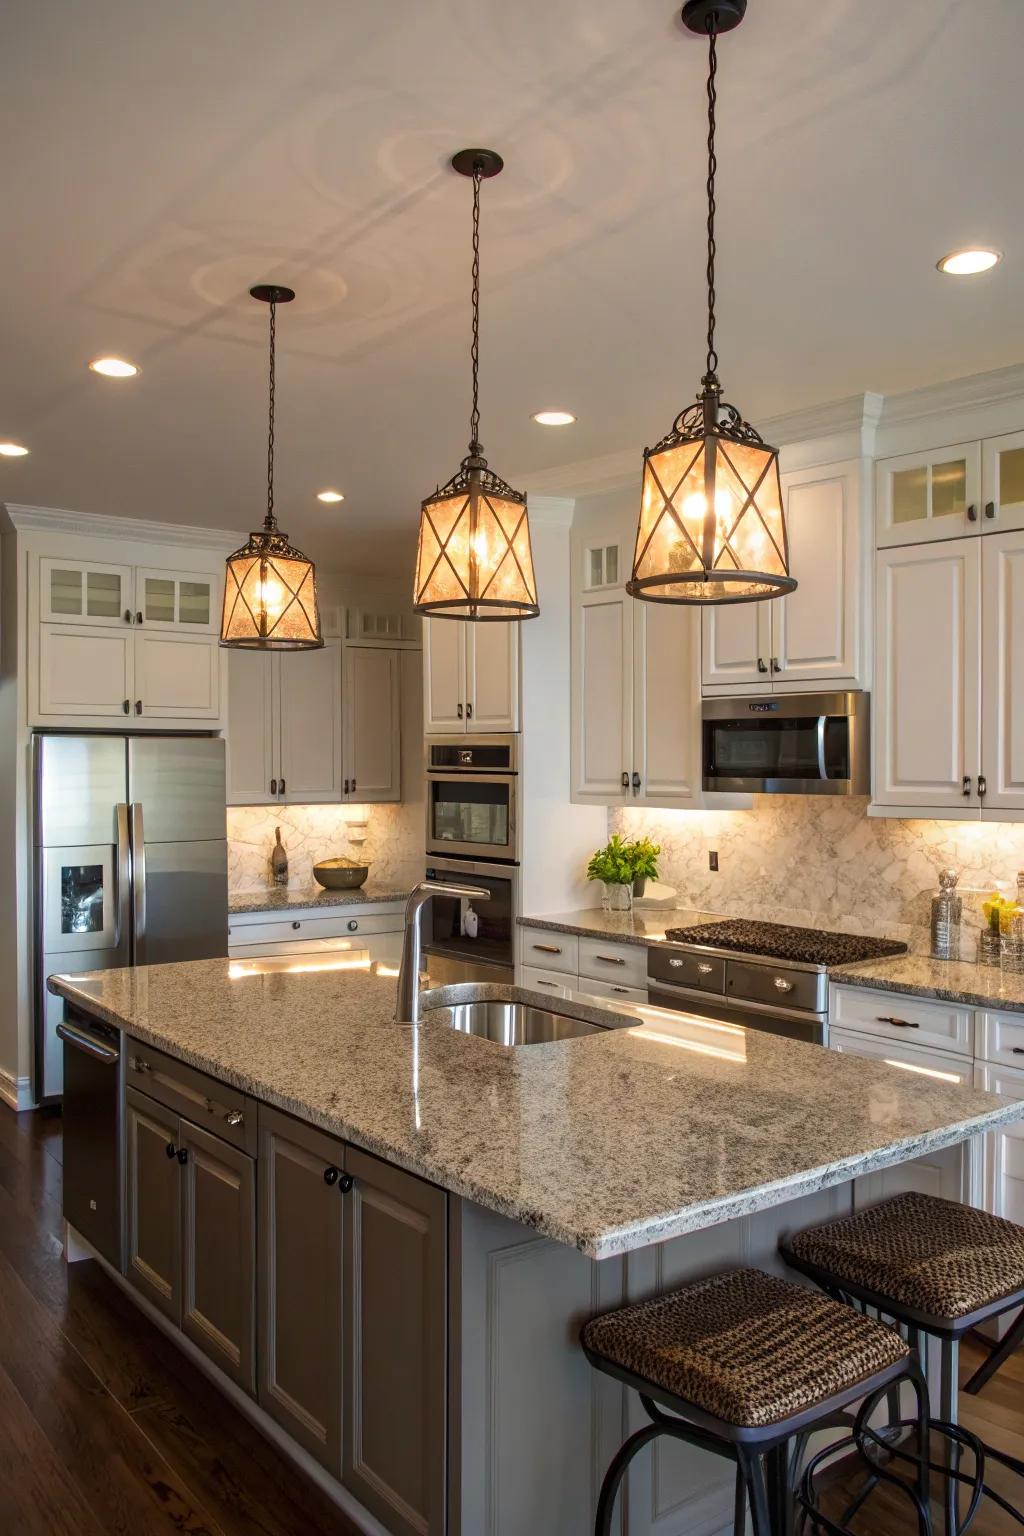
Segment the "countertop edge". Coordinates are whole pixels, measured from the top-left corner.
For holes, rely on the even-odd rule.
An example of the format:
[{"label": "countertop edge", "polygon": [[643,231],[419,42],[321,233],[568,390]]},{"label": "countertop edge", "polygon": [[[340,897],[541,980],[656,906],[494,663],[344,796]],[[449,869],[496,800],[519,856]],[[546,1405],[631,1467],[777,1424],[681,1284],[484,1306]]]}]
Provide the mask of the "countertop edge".
[{"label": "countertop edge", "polygon": [[[878,962],[869,961],[834,967],[829,973],[829,981],[834,984],[936,1000],[984,1010],[1024,1013],[1024,999],[1010,999],[970,988],[945,987],[927,982],[910,982],[887,976],[863,967],[877,966]],[[947,962],[933,961],[937,966]],[[999,976],[999,972],[993,968],[994,975]]]}]

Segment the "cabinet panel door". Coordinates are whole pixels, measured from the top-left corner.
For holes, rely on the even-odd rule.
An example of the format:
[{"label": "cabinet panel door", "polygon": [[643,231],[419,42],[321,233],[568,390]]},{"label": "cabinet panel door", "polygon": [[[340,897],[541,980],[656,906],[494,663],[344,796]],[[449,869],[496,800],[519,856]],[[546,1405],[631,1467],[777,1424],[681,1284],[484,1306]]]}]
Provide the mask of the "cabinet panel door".
[{"label": "cabinet panel door", "polygon": [[149,568],[137,568],[135,572],[136,621],[144,627],[198,634],[219,633],[221,613],[221,578],[200,572],[180,572]]},{"label": "cabinet panel door", "polygon": [[133,609],[133,572],[130,566],[45,557],[39,560],[39,619],[44,623],[111,626],[131,622]]},{"label": "cabinet panel door", "polygon": [[750,693],[770,691],[771,622],[768,603],[752,602],[706,607],[702,609],[702,681],[705,686],[729,685]]},{"label": "cabinet panel door", "polygon": [[629,784],[633,769],[633,720],[632,687],[633,601],[621,590],[602,596],[587,597],[579,604],[576,617],[576,641],[573,671],[573,792],[576,797],[607,804],[628,803],[634,798]]},{"label": "cabinet panel door", "polygon": [[636,802],[666,806],[699,804],[702,792],[701,711],[699,676],[700,619],[697,608],[636,601],[633,614],[634,628],[633,759],[641,783],[635,791]]},{"label": "cabinet panel door", "polygon": [[175,1155],[178,1145],[178,1116],[131,1088],[127,1088],[126,1100],[127,1279],[176,1324],[180,1324],[180,1166]]},{"label": "cabinet panel door", "polygon": [[247,1154],[182,1119],[179,1132],[179,1145],[186,1158],[181,1167],[181,1326],[186,1335],[244,1390],[255,1392],[254,1314],[255,1288],[255,1163]]},{"label": "cabinet panel door", "polygon": [[987,782],[982,804],[986,810],[1024,812],[1024,530],[986,538],[982,543],[982,662],[983,734],[981,766]]},{"label": "cabinet panel door", "polygon": [[342,795],[341,747],[341,641],[327,641],[322,649],[281,654],[276,658],[279,666],[278,717],[280,788],[283,783],[284,798],[291,803],[340,802]]},{"label": "cabinet panel door", "polygon": [[957,810],[978,807],[977,782],[980,752],[980,542],[960,540],[918,548],[887,550],[878,554],[876,590],[877,618],[875,706],[874,712],[875,760],[874,797],[879,804]]},{"label": "cabinet panel door", "polygon": [[346,799],[363,803],[374,803],[401,800],[400,652],[385,649],[346,647],[344,661],[343,705],[344,717],[344,774]]},{"label": "cabinet panel door", "polygon": [[270,780],[279,777],[272,700],[274,676],[274,656],[256,651],[232,650],[228,652],[227,675],[227,716],[226,749],[227,803],[237,805],[269,803],[273,797]]},{"label": "cabinet panel door", "polygon": [[511,621],[468,624],[465,639],[466,673],[466,725],[469,732],[515,731],[519,730],[519,666],[520,622]]},{"label": "cabinet panel door", "polygon": [[[984,1139],[984,1201],[986,1210],[1024,1226],[1024,1123],[1017,1122],[990,1132]],[[977,1071],[977,1086],[981,1089],[1017,1100],[1024,1100],[1024,1071],[979,1064]]]},{"label": "cabinet panel door", "polygon": [[453,734],[466,730],[465,707],[466,625],[463,621],[426,618],[423,625],[424,687],[424,729],[427,734]]},{"label": "cabinet panel door", "polygon": [[982,532],[999,532],[1024,529],[1024,431],[986,440],[982,445],[982,464],[984,511]]},{"label": "cabinet panel door", "polygon": [[876,463],[876,545],[878,549],[977,535],[982,531],[981,506],[981,443],[971,442],[881,460]]},{"label": "cabinet panel door", "polygon": [[143,631],[135,634],[135,701],[132,714],[152,718],[187,720],[214,720],[220,715],[220,649],[218,643],[208,636]]},{"label": "cabinet panel door", "polygon": [[47,717],[70,716],[93,716],[123,721],[125,717],[125,702],[132,710],[134,669],[132,632],[126,626],[124,631],[67,625],[40,624],[39,632],[38,715]]},{"label": "cabinet panel door", "polygon": [[781,682],[834,683],[854,684],[858,679],[859,626],[861,597],[860,496],[859,465],[855,462],[824,470],[802,471],[782,476],[790,554],[790,568],[799,585],[794,593],[765,605],[773,622],[772,675]]},{"label": "cabinet panel door", "polygon": [[346,1395],[343,1438],[343,1484],[396,1536],[441,1536],[445,1526],[447,1321],[446,1314],[447,1201],[444,1191],[349,1146],[345,1165],[355,1181],[348,1198],[345,1234],[345,1363]]},{"label": "cabinet panel door", "polygon": [[262,1407],[337,1478],[341,1471],[342,1355],[342,1235],[347,1201],[336,1178],[344,1163],[345,1145],[262,1104],[259,1111],[260,1222],[259,1227],[259,1400]]}]

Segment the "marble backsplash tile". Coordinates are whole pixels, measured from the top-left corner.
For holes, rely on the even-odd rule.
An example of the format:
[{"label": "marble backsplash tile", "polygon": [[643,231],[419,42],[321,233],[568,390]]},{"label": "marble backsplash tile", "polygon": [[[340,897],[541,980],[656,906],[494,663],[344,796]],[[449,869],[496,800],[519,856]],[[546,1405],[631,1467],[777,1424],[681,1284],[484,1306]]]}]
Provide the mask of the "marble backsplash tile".
[{"label": "marble backsplash tile", "polygon": [[[679,905],[782,922],[829,927],[905,940],[917,952],[929,948],[930,899],[937,889],[939,871],[949,866],[959,871],[964,907],[964,958],[973,958],[977,934],[983,922],[979,903],[995,887],[1012,896],[1018,869],[1024,868],[1024,825],[968,822],[912,821],[867,817],[867,799],[821,799],[793,796],[757,796],[752,811],[669,811],[615,810],[609,813],[609,830],[632,836],[646,835],[661,844],[660,879],[677,888]],[[719,852],[719,872],[709,871],[709,851]]]},{"label": "marble backsplash tile", "polygon": [[[270,881],[270,854],[275,841],[275,828],[279,826],[289,862],[289,886],[308,886],[312,881],[312,867],[320,858],[346,856],[370,864],[372,881],[401,884],[417,882],[423,876],[423,812],[421,803],[364,806],[331,804],[291,806],[228,807],[227,816],[229,891],[234,892],[258,890]],[[363,843],[351,841],[349,822],[367,822]]]}]

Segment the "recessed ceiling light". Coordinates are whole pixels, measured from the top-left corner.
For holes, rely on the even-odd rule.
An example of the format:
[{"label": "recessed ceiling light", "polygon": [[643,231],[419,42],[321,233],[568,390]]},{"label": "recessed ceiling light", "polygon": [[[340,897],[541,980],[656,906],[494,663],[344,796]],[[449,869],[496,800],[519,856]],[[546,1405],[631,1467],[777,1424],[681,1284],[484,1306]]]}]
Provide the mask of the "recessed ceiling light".
[{"label": "recessed ceiling light", "polygon": [[88,365],[90,370],[108,377],[119,378],[126,378],[134,376],[138,373],[138,368],[127,360],[116,357],[108,356],[92,360]]},{"label": "recessed ceiling light", "polygon": [[938,271],[952,275],[973,275],[989,270],[1001,260],[1002,253],[994,250],[978,248],[969,248],[952,252],[942,258],[937,264]]},{"label": "recessed ceiling light", "polygon": [[575,423],[577,419],[575,415],[567,411],[561,410],[545,410],[533,413],[531,419],[541,425],[554,427],[565,426]]},{"label": "recessed ceiling light", "polygon": [[318,500],[327,503],[337,503],[344,500],[344,494],[332,489],[328,489],[316,494]]},{"label": "recessed ceiling light", "polygon": [[0,444],[0,455],[12,458],[26,456],[30,451],[22,445],[11,441],[2,441]]}]

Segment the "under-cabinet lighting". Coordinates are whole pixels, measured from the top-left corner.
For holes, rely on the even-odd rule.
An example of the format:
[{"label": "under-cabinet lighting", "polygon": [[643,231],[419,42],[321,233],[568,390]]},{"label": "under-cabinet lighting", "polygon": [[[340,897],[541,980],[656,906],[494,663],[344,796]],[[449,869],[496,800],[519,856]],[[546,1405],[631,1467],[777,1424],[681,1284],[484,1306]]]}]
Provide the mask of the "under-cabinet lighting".
[{"label": "under-cabinet lighting", "polygon": [[944,1072],[936,1069],[932,1069],[919,1065],[886,1058],[885,1064],[907,1071],[957,1084],[961,1082],[960,1074]]},{"label": "under-cabinet lighting", "polygon": [[1002,253],[994,250],[982,248],[967,248],[949,253],[937,262],[938,271],[951,275],[975,275],[991,269],[1001,260]]},{"label": "under-cabinet lighting", "polygon": [[398,978],[400,972],[398,967],[378,963],[375,968],[375,975],[382,977]]}]

